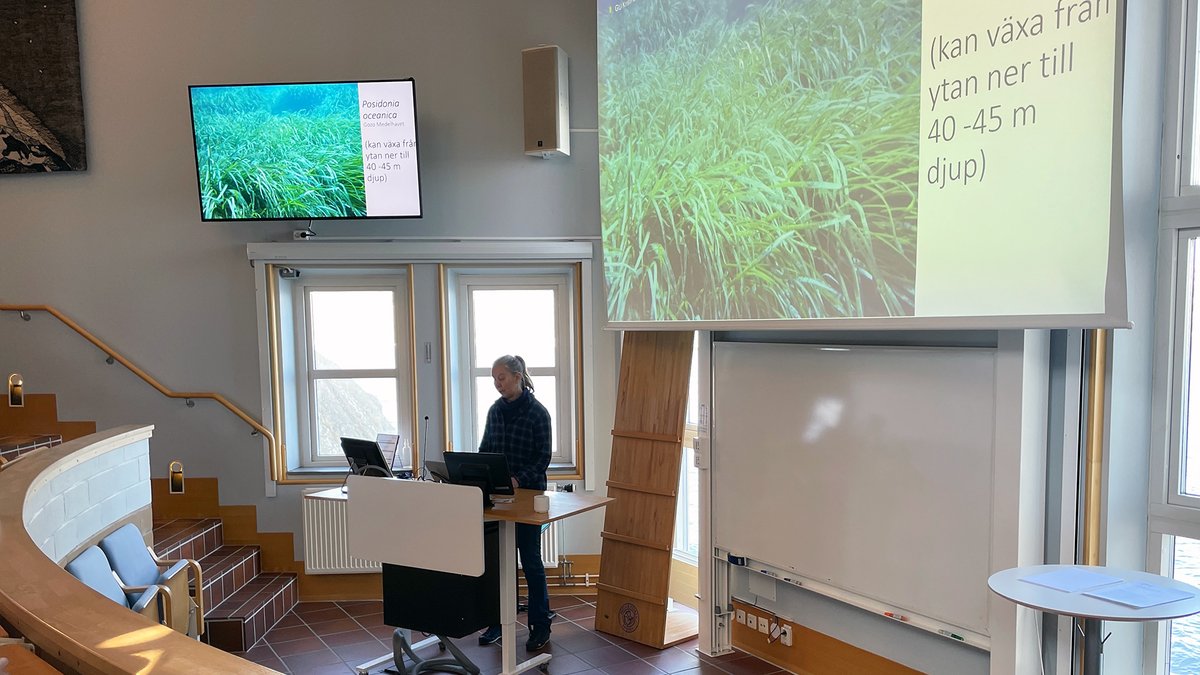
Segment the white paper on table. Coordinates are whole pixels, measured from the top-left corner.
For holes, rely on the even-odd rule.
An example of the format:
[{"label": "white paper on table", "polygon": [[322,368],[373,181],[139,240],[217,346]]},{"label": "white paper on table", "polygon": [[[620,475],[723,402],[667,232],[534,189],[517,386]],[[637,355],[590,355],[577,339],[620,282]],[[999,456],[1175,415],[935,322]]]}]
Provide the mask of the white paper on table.
[{"label": "white paper on table", "polygon": [[1086,595],[1136,608],[1144,608],[1181,600],[1193,597],[1193,593],[1185,590],[1165,587],[1159,585],[1143,582],[1125,582],[1118,585],[1108,586],[1084,593]]},{"label": "white paper on table", "polygon": [[1121,579],[1108,575],[1072,567],[1067,567],[1061,569],[1022,578],[1019,580],[1065,592],[1072,593],[1118,583]]}]

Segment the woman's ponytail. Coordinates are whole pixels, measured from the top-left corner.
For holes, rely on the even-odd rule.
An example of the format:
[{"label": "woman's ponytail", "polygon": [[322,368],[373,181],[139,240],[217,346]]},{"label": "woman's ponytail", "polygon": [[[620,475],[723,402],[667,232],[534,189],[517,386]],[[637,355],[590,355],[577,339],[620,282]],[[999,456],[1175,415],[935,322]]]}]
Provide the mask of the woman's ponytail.
[{"label": "woman's ponytail", "polygon": [[523,388],[534,392],[534,385],[532,379],[527,370],[525,361],[521,356],[506,355],[499,358],[494,362],[493,366],[501,365],[510,372],[521,377],[522,384]]}]

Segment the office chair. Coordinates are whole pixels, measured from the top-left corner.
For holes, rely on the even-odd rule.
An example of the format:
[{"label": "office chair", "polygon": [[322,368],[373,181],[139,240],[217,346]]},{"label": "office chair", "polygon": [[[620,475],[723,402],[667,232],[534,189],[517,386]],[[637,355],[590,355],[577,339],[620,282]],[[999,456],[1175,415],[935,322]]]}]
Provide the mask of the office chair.
[{"label": "office chair", "polygon": [[[160,585],[151,585],[143,587],[127,587],[120,584],[105,555],[98,546],[93,545],[82,552],[65,566],[66,570],[84,584],[119,604],[143,615],[158,623],[166,622],[170,628],[171,606],[171,596],[168,588]],[[161,611],[157,600],[161,595],[165,608]]]},{"label": "office chair", "polygon": [[[136,586],[163,585],[170,589],[174,602],[172,612],[172,627],[192,637],[197,637],[203,633],[203,604],[201,568],[197,562],[189,559],[177,560],[160,560],[146,544],[139,529],[133,523],[128,523],[101,539],[99,545],[116,575],[125,585]],[[187,571],[190,567],[194,576],[194,592],[190,588]]]}]

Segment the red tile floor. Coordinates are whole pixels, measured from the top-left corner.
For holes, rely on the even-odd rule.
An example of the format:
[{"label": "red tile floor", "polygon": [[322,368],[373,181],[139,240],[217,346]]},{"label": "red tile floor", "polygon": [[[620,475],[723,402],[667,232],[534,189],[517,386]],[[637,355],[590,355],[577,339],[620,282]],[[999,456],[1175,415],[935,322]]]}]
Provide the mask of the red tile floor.
[{"label": "red tile floor", "polygon": [[[594,631],[595,600],[569,596],[551,596],[551,606],[558,613],[552,624],[552,638],[547,650],[554,655],[549,664],[549,673],[557,675],[647,675],[665,673],[688,675],[759,675],[784,672],[773,665],[739,652],[713,658],[699,655],[694,640],[661,651],[616,637]],[[390,652],[393,628],[383,624],[382,604],[379,600],[349,602],[301,602],[251,649],[243,654],[246,658],[282,672],[297,675],[333,674],[351,675],[354,666]],[[501,665],[500,645],[479,646],[473,634],[456,642],[464,653],[487,675],[498,673]],[[528,630],[518,625],[518,658],[525,658],[524,644]],[[421,640],[424,635],[414,634],[413,641]]]}]

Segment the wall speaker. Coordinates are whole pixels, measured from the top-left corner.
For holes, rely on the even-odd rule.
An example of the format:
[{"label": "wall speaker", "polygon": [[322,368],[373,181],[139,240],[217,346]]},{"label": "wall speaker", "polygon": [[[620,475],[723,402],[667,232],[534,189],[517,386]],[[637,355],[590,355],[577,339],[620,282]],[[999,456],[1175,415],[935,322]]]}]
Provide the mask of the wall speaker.
[{"label": "wall speaker", "polygon": [[568,81],[568,57],[562,49],[554,44],[522,50],[525,154],[545,158],[570,155]]}]

